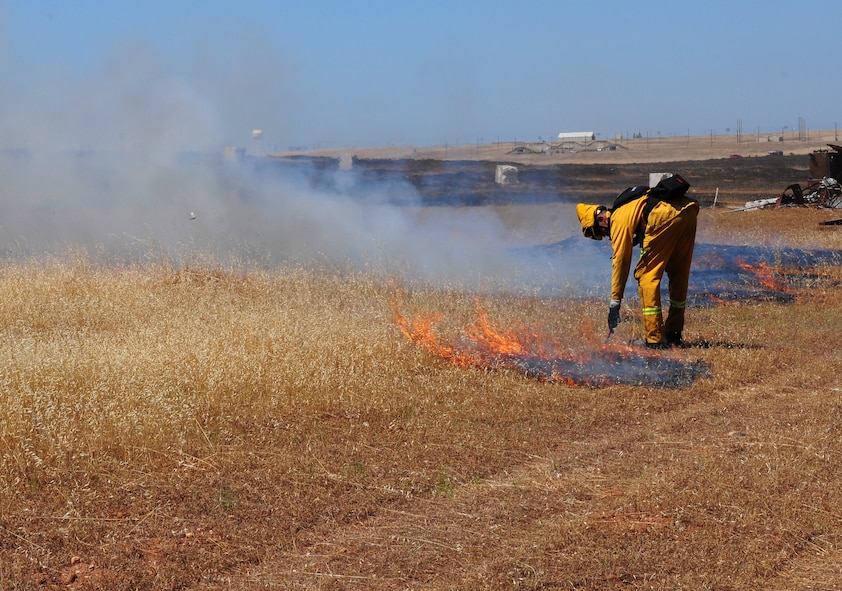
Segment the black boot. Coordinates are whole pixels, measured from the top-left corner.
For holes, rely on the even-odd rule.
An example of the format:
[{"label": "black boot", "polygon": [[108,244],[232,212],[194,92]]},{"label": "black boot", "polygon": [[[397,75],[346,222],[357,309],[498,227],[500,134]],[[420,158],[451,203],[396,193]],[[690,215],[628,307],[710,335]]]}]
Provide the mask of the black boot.
[{"label": "black boot", "polygon": [[656,342],[648,342],[648,340],[645,344],[647,348],[654,349],[666,349],[670,347],[670,344],[664,341]]},{"label": "black boot", "polygon": [[674,331],[672,332],[666,332],[666,341],[669,346],[678,347],[683,347],[684,345],[681,332]]}]

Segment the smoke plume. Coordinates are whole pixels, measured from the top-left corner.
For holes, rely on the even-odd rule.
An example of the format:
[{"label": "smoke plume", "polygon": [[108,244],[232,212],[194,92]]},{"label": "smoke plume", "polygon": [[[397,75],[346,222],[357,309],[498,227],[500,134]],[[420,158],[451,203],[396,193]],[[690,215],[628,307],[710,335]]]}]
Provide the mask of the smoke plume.
[{"label": "smoke plume", "polygon": [[[30,255],[81,247],[100,255],[135,258],[161,254],[177,262],[201,254],[228,263],[328,265],[372,270],[427,281],[512,287],[530,284],[536,276],[547,275],[557,282],[560,268],[555,253],[543,260],[538,250],[526,254],[510,249],[501,219],[483,208],[422,208],[415,188],[407,182],[364,182],[354,170],[315,171],[304,165],[283,164],[264,157],[274,143],[283,143],[283,129],[295,104],[291,93],[267,82],[263,98],[255,98],[267,73],[242,67],[253,55],[241,51],[240,60],[222,60],[227,72],[214,72],[206,61],[188,72],[173,67],[148,47],[127,43],[98,71],[85,75],[44,69],[23,75],[4,70],[2,108],[5,114],[0,125],[0,207],[0,247],[6,255]],[[252,132],[260,119],[280,137],[256,144]],[[244,100],[240,106],[222,80],[233,71]],[[251,126],[245,112],[260,115]],[[281,70],[277,59],[268,62]]]}]

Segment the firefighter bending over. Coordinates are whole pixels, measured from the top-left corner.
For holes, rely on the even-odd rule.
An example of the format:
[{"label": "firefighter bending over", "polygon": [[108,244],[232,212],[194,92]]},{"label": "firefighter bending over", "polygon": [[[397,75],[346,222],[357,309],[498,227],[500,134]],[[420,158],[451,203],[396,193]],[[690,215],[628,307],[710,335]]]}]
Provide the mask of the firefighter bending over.
[{"label": "firefighter bending over", "polygon": [[[609,235],[613,252],[611,297],[608,316],[609,335],[620,322],[620,308],[631,265],[633,245],[640,245],[640,257],[633,274],[638,283],[644,323],[645,342],[648,347],[661,348],[672,346],[681,346],[691,262],[694,248],[699,203],[686,195],[689,185],[680,175],[670,175],[659,182],[654,188],[632,187],[620,194],[611,209],[598,205],[577,204],[576,211],[585,236],[597,240]],[[663,321],[661,302],[661,282],[664,272],[668,278],[669,307],[666,322]]]}]

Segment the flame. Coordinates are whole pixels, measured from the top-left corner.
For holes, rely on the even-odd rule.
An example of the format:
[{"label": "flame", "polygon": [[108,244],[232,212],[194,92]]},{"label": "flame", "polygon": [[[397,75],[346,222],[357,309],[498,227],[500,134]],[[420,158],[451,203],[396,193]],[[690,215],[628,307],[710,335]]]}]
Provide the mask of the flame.
[{"label": "flame", "polygon": [[397,304],[393,303],[393,311],[396,324],[410,342],[429,351],[436,356],[462,367],[470,367],[477,363],[469,353],[459,351],[452,346],[439,343],[433,329],[434,324],[440,319],[441,314],[419,315],[413,318],[409,318],[401,313]]},{"label": "flame", "polygon": [[714,304],[722,304],[726,303],[726,300],[719,296],[711,293],[707,293],[703,295],[708,298],[707,299]]},{"label": "flame", "polygon": [[402,313],[397,302],[392,304],[395,323],[410,342],[427,350],[435,356],[459,367],[515,370],[527,376],[544,381],[600,386],[616,383],[674,386],[687,385],[697,377],[707,372],[707,367],[700,364],[686,365],[657,352],[641,351],[628,345],[604,343],[595,350],[576,353],[564,349],[559,341],[538,331],[499,330],[489,320],[487,311],[475,299],[477,319],[463,330],[465,337],[456,344],[443,342],[435,335],[434,326],[441,318],[440,314],[419,314],[411,318]]},{"label": "flame", "polygon": [[441,342],[434,332],[434,326],[441,318],[441,314],[433,313],[425,315],[421,314],[411,318],[401,313],[398,304],[393,302],[393,312],[396,324],[410,342],[425,349],[434,355],[461,367],[487,367],[499,365],[501,360],[507,356],[522,356],[527,354],[527,350],[516,334],[510,331],[500,332],[492,325],[484,308],[477,306],[478,317],[475,323],[465,328],[465,333],[471,345],[459,347]]},{"label": "flame", "polygon": [[490,352],[505,355],[522,355],[526,353],[526,349],[516,334],[510,331],[506,331],[502,333],[498,332],[492,325],[488,319],[488,315],[486,310],[477,304],[478,320],[473,324],[466,328],[466,332],[467,336],[481,347],[486,349]]},{"label": "flame", "polygon": [[777,269],[772,267],[763,261],[754,264],[750,264],[743,261],[738,261],[737,264],[740,269],[752,273],[757,279],[760,285],[770,290],[788,294],[792,292],[791,287],[785,279],[785,274],[781,269]]}]

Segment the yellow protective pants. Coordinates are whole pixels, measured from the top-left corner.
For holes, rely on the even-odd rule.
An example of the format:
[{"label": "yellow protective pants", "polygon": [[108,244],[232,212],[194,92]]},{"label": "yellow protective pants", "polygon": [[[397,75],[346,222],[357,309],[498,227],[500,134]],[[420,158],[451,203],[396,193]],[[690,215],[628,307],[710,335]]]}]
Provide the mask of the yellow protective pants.
[{"label": "yellow protective pants", "polygon": [[[669,202],[662,202],[656,205],[649,214],[639,260],[633,275],[638,283],[643,314],[645,339],[647,343],[662,343],[667,335],[681,335],[684,325],[686,300],[697,225],[698,203],[685,197]],[[661,295],[661,281],[665,271],[668,278],[669,309],[665,325],[662,318]]]}]

